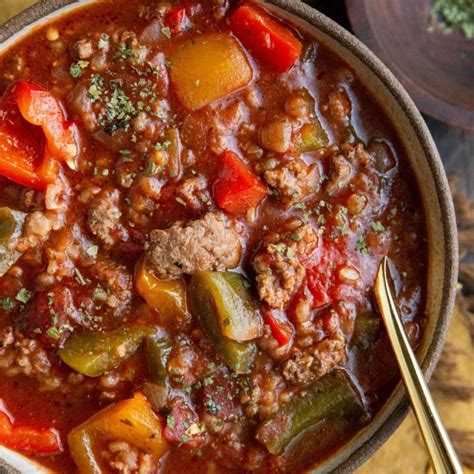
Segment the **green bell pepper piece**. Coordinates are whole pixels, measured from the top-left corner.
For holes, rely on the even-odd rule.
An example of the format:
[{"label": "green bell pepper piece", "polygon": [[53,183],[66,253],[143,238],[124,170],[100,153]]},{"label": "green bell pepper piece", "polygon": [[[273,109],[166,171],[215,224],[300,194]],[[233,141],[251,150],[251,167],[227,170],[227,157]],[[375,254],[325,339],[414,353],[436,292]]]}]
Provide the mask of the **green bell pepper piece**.
[{"label": "green bell pepper piece", "polygon": [[263,320],[260,314],[259,310],[249,289],[250,285],[244,277],[240,274],[232,272],[206,272],[202,271],[195,275],[194,280],[197,284],[207,289],[208,292],[213,301],[214,312],[222,332],[228,338],[241,342],[255,339],[263,334]]},{"label": "green bell pepper piece", "polygon": [[344,372],[339,371],[329,373],[310,385],[304,388],[270,418],[264,421],[258,429],[256,437],[273,454],[281,454],[290,441],[307,429],[319,423],[339,417],[346,418],[356,418],[362,415],[364,408],[360,395],[353,386]]},{"label": "green bell pepper piece", "polygon": [[[193,311],[203,331],[212,341],[216,351],[226,364],[239,374],[244,374],[250,371],[256,352],[256,346],[247,340],[259,337],[263,332],[263,322],[250,293],[246,287],[244,278],[239,274],[228,272],[221,272],[199,271],[192,276],[190,284],[190,297]],[[234,339],[239,338],[243,343]]]},{"label": "green bell pepper piece", "polygon": [[301,127],[300,134],[300,141],[299,145],[300,151],[305,152],[315,151],[328,145],[329,141],[328,135],[317,118],[313,122],[305,124]]},{"label": "green bell pepper piece", "polygon": [[27,214],[20,211],[13,210],[7,207],[2,207],[0,210],[0,277],[4,275],[15,263],[19,258],[23,254],[15,250],[12,250],[8,247],[12,240],[20,237],[22,233],[22,228],[26,218]]},{"label": "green bell pepper piece", "polygon": [[110,331],[100,333],[88,332],[73,333],[66,341],[63,347],[59,349],[59,356],[66,364],[81,374],[92,377],[98,377],[116,367],[124,360],[134,353],[139,347],[145,337],[153,333],[153,329],[145,326],[136,325],[129,327],[125,327]]},{"label": "green bell pepper piece", "polygon": [[165,339],[157,335],[147,337],[146,342],[146,350],[150,379],[157,384],[164,384],[168,381],[167,364],[173,344],[170,339]]},{"label": "green bell pepper piece", "polygon": [[351,345],[359,348],[360,349],[367,349],[375,343],[380,333],[381,325],[381,321],[377,314],[368,312],[358,315],[355,321],[354,332],[351,341]]}]

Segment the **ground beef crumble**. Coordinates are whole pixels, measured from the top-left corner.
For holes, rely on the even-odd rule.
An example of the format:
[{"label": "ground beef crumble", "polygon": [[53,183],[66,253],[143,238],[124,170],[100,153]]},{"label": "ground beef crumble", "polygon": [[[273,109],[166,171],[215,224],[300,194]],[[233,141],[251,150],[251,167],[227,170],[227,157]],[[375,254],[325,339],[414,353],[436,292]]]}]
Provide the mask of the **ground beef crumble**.
[{"label": "ground beef crumble", "polygon": [[316,233],[310,224],[299,224],[299,226],[277,237],[275,242],[266,244],[253,259],[252,266],[256,274],[256,281],[260,298],[272,307],[281,310],[286,306],[292,295],[296,292],[303,281],[306,271],[300,260],[311,253],[316,247],[318,240]]},{"label": "ground beef crumble", "polygon": [[[296,385],[308,384],[329,372],[336,367],[345,363],[346,359],[346,347],[352,335],[355,313],[354,308],[350,305],[340,302],[335,308],[324,314],[316,317],[316,321],[311,324],[305,331],[301,331],[297,337],[296,343],[291,350],[289,358],[282,364],[282,375],[288,383]],[[311,317],[308,311],[308,319]],[[300,322],[302,318],[300,314]]]}]

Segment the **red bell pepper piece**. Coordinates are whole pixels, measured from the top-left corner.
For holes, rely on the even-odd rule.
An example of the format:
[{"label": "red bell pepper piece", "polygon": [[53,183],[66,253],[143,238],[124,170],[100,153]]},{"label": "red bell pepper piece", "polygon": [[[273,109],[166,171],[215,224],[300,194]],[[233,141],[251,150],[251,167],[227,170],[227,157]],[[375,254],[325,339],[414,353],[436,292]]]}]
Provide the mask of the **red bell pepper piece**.
[{"label": "red bell pepper piece", "polygon": [[214,197],[219,207],[233,214],[242,214],[250,208],[256,207],[268,193],[268,188],[248,167],[236,154],[230,151],[226,151],[218,158],[218,175],[213,187],[213,191]]},{"label": "red bell pepper piece", "polygon": [[39,429],[24,425],[14,423],[12,418],[0,400],[0,444],[9,448],[25,451],[38,454],[55,454],[63,451],[61,440],[58,431],[53,428],[43,429]]},{"label": "red bell pepper piece", "polygon": [[71,121],[67,121],[64,113],[59,102],[50,92],[40,87],[24,81],[19,81],[11,91],[16,100],[20,112],[25,120],[34,125],[41,127],[45,136],[51,153],[58,158],[65,160],[71,168],[75,169],[75,159],[77,155],[77,148],[75,134],[75,124]]},{"label": "red bell pepper piece", "polygon": [[165,25],[169,27],[172,34],[176,35],[184,31],[190,27],[190,22],[186,12],[186,7],[177,7],[170,10],[167,14],[165,18]]},{"label": "red bell pepper piece", "polygon": [[31,125],[24,120],[20,113],[13,97],[7,93],[0,106],[0,174],[22,185],[31,187],[35,189],[41,189],[44,187],[36,174],[35,170],[40,164],[44,146],[44,137],[40,129]]},{"label": "red bell pepper piece", "polygon": [[280,23],[274,20],[261,8],[255,5],[249,3],[245,3],[236,10],[230,19],[231,28],[233,33],[242,43],[247,48],[261,61],[277,73],[283,73],[289,70],[294,64],[301,54],[302,48],[302,44],[292,32]]},{"label": "red bell pepper piece", "polygon": [[289,322],[285,315],[280,312],[276,311],[264,306],[262,309],[262,315],[265,321],[270,327],[273,336],[281,346],[288,344],[292,338],[294,333],[294,329],[293,325]]},{"label": "red bell pepper piece", "polygon": [[76,135],[75,126],[72,122],[66,120],[60,104],[57,99],[44,89],[21,80],[5,94],[0,104],[0,174],[19,184],[39,190],[43,190],[47,185],[55,180],[58,170],[58,160],[65,160],[71,168],[75,169],[75,159],[77,155]]}]

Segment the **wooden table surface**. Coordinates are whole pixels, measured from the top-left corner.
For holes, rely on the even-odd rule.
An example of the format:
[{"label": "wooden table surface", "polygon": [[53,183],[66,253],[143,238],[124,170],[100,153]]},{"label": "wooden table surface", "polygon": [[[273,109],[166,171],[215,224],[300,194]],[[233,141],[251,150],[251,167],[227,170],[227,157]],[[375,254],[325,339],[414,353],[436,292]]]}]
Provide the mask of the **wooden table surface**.
[{"label": "wooden table surface", "polygon": [[[467,311],[460,298],[457,305],[444,352],[430,384],[433,394],[441,415],[464,465],[466,473],[474,473],[474,386],[473,315]],[[390,440],[367,462],[358,470],[356,474],[427,474],[431,472],[427,456],[413,416],[411,413]],[[444,124],[428,117],[425,118],[441,154],[447,173],[457,173],[457,183],[460,191],[474,200],[474,133]],[[306,0],[312,5],[345,27],[351,29],[343,0]],[[23,9],[36,2],[33,0],[0,0],[0,24]],[[467,239],[474,241],[474,235],[466,234]],[[474,227],[467,229],[474,232]]]}]

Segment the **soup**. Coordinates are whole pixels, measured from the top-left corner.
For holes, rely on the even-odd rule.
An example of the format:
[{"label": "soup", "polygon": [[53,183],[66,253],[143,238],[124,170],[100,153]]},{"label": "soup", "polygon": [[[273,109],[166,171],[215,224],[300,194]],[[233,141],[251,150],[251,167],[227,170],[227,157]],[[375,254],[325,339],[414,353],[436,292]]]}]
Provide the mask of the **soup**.
[{"label": "soup", "polygon": [[415,348],[422,335],[425,317],[427,246],[425,220],[416,182],[393,126],[353,71],[335,54],[259,4],[208,0],[174,3],[137,0],[113,0],[85,6],[29,33],[0,56],[0,178],[3,191],[0,197],[0,443],[62,473],[297,472],[324,459],[351,439],[379,410],[398,382],[396,364],[374,303],[373,288],[378,263],[387,254],[394,265],[397,301],[410,342]]}]

